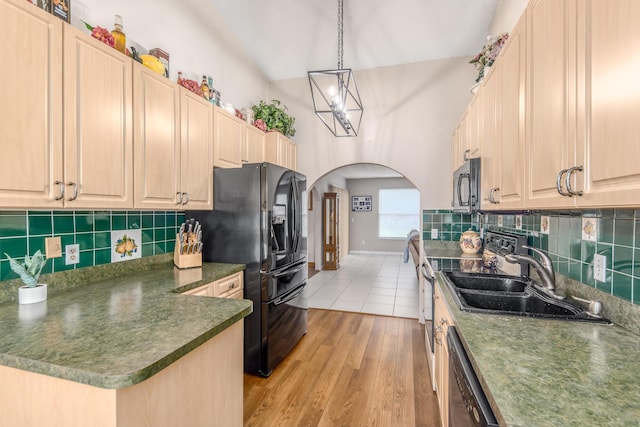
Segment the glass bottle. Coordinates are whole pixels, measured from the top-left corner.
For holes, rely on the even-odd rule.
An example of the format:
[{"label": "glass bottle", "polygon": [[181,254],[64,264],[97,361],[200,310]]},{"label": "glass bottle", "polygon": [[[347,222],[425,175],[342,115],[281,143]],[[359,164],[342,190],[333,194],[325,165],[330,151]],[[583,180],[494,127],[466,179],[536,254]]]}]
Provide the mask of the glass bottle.
[{"label": "glass bottle", "polygon": [[203,97],[207,100],[209,100],[210,94],[210,92],[209,87],[207,83],[207,79],[206,75],[203,75],[202,81],[201,84],[201,88],[203,95]]},{"label": "glass bottle", "polygon": [[211,77],[209,75],[208,80],[209,94],[208,99],[210,103],[215,103],[215,91],[213,88],[213,82]]},{"label": "glass bottle", "polygon": [[183,81],[182,71],[178,71],[178,76],[177,83],[180,85],[182,85]]},{"label": "glass bottle", "polygon": [[115,49],[122,53],[126,53],[126,36],[123,31],[122,18],[120,15],[115,15],[114,20],[114,28],[111,32],[115,40]]}]

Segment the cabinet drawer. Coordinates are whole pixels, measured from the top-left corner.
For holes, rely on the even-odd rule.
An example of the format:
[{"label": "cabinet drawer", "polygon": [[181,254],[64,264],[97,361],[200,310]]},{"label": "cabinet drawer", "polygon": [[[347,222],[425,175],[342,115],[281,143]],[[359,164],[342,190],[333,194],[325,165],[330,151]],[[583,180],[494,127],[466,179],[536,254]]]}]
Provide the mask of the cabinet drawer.
[{"label": "cabinet drawer", "polygon": [[213,284],[207,284],[190,290],[182,293],[184,294],[182,295],[187,295],[206,296],[210,296],[210,286]]},{"label": "cabinet drawer", "polygon": [[235,293],[239,290],[243,290],[243,276],[242,271],[231,276],[226,277],[217,281],[213,282],[213,296],[220,297],[227,297]]},{"label": "cabinet drawer", "polygon": [[243,299],[243,291],[244,290],[240,289],[233,293],[226,297],[229,299]]}]

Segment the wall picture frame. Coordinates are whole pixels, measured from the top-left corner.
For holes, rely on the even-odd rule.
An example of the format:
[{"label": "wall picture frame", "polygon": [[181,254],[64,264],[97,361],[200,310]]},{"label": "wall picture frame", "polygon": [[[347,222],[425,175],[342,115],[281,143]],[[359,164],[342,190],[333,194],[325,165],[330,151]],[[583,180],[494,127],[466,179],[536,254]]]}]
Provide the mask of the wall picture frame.
[{"label": "wall picture frame", "polygon": [[352,212],[370,212],[372,209],[372,196],[352,196]]}]

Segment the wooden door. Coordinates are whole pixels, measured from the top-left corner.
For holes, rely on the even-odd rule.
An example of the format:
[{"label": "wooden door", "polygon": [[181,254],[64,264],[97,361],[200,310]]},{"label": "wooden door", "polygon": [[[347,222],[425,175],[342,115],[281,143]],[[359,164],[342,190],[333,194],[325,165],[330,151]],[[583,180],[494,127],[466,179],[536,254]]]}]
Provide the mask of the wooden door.
[{"label": "wooden door", "polygon": [[527,208],[570,207],[574,205],[574,198],[561,196],[555,187],[559,172],[575,164],[575,68],[575,0],[534,0],[529,5],[527,11],[528,53],[527,122],[527,181],[526,204]]},{"label": "wooden door", "polygon": [[291,170],[297,171],[297,144],[293,141],[289,140],[288,166]]},{"label": "wooden door", "polygon": [[471,101],[468,107],[468,112],[466,121],[467,127],[467,144],[463,153],[463,159],[468,158],[479,158],[481,154],[480,148],[481,142],[480,143],[483,132],[482,127],[482,108],[478,100],[478,96],[475,96]]},{"label": "wooden door", "polygon": [[499,134],[497,151],[499,157],[497,174],[499,193],[500,209],[524,209],[525,147],[525,75],[526,34],[523,29],[526,22],[522,17],[511,34],[507,43],[501,52],[498,66],[495,71],[499,72],[498,88],[499,98],[499,118],[497,125]]},{"label": "wooden door", "polygon": [[180,169],[180,106],[179,85],[139,64],[134,64],[134,110],[133,114],[134,124],[135,181],[135,208],[175,209],[180,201]]},{"label": "wooden door", "polygon": [[4,41],[0,45],[0,56],[4,60],[0,72],[0,114],[2,118],[0,134],[0,205],[5,208],[62,207],[63,201],[55,199],[60,195],[61,187],[54,182],[63,180],[62,141],[63,100],[62,95],[62,21],[23,0],[0,0],[0,38]]},{"label": "wooden door", "polygon": [[204,99],[183,88],[180,88],[181,108],[180,112],[181,120],[181,152],[180,156],[181,168],[182,207],[186,209],[213,209],[213,110],[210,103]]},{"label": "wooden door", "polygon": [[323,227],[322,231],[323,243],[323,270],[337,270],[340,266],[339,262],[340,258],[339,235],[339,196],[335,193],[324,193],[323,202]]},{"label": "wooden door", "polygon": [[77,208],[133,208],[133,143],[132,120],[132,60],[126,56],[69,25],[64,25],[64,166],[67,185],[66,206]]},{"label": "wooden door", "polygon": [[214,147],[214,154],[213,165],[217,167],[227,168],[242,167],[242,157],[244,142],[246,122],[232,115],[218,107],[214,105],[214,137],[213,141]]},{"label": "wooden door", "polygon": [[264,132],[252,125],[246,123],[245,128],[245,136],[243,154],[243,163],[259,163],[265,161],[265,139],[266,137]]},{"label": "wooden door", "polygon": [[579,27],[578,94],[580,99],[578,113],[578,160],[575,164],[584,166],[584,172],[576,172],[576,185],[585,195],[576,198],[580,206],[640,206],[640,146],[637,141],[640,130],[640,87],[636,57],[640,49],[640,3],[636,0],[590,0],[578,2],[580,9],[579,16],[585,16],[584,26]]},{"label": "wooden door", "polygon": [[287,168],[289,167],[289,139],[285,137],[281,132],[271,131],[266,134],[266,142],[265,155],[266,161]]},{"label": "wooden door", "polygon": [[486,77],[477,95],[477,103],[482,112],[482,129],[480,149],[482,153],[481,170],[481,206],[483,210],[487,210],[496,209],[498,206],[500,187],[498,180],[499,168],[499,140],[500,136],[497,127],[497,92],[500,72],[498,65],[490,75]]}]

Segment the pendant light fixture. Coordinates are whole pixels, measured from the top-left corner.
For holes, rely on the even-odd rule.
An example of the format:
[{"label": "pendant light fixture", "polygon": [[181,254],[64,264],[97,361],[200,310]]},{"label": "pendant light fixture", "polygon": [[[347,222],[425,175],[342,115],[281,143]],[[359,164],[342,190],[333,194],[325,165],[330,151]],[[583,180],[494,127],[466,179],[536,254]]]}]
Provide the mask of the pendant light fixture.
[{"label": "pendant light fixture", "polygon": [[336,137],[357,137],[363,113],[363,107],[352,70],[348,68],[343,68],[343,0],[338,0],[338,69],[317,71],[309,71],[308,74],[315,113]]}]

